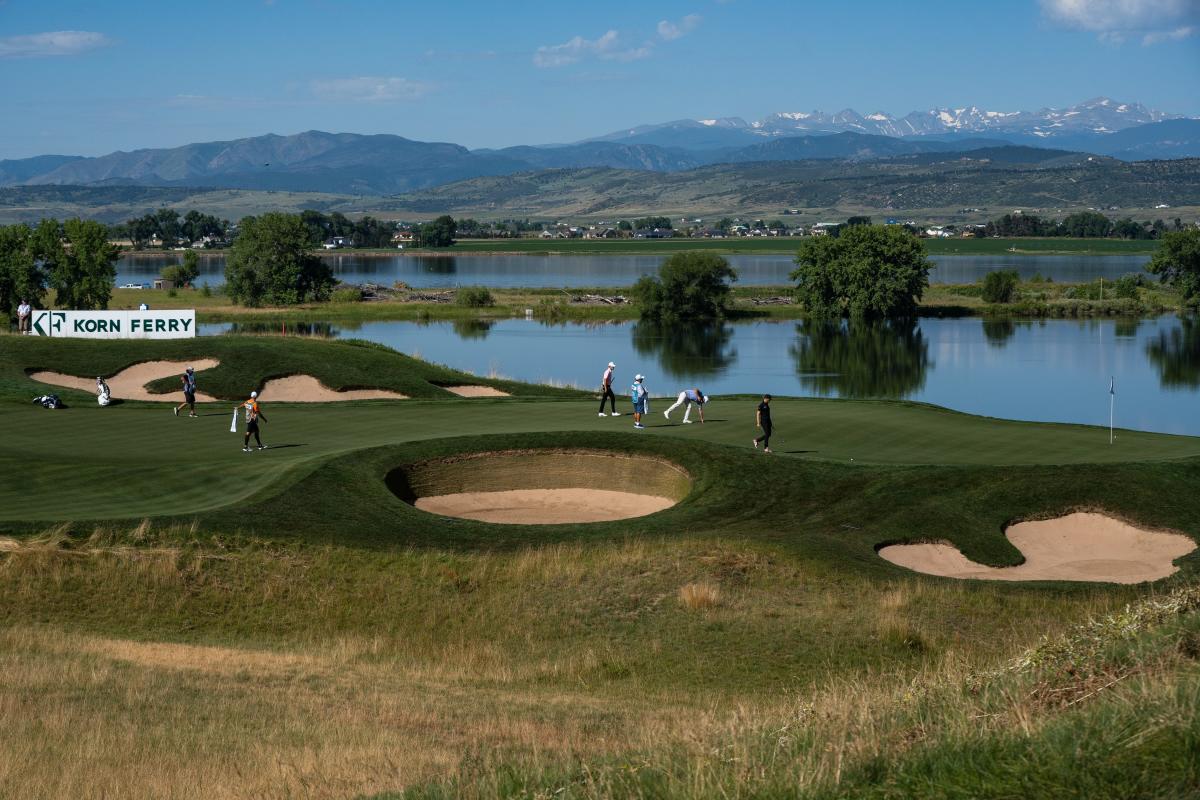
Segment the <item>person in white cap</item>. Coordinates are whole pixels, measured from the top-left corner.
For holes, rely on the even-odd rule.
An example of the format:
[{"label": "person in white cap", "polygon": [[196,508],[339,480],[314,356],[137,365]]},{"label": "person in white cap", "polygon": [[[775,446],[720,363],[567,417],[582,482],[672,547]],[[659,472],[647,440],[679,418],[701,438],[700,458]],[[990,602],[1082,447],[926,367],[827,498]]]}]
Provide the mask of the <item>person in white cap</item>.
[{"label": "person in white cap", "polygon": [[698,409],[700,422],[704,424],[704,406],[709,402],[709,398],[698,388],[692,388],[680,392],[676,401],[671,407],[664,411],[664,415],[669,421],[671,412],[681,405],[685,407],[683,421],[686,425],[691,423],[689,417],[692,406],[695,405]]},{"label": "person in white cap", "polygon": [[631,387],[631,397],[633,405],[634,428],[641,429],[645,427],[641,422],[643,414],[647,413],[649,393],[644,384],[644,376],[640,374],[635,376],[634,382]]},{"label": "person in white cap", "polygon": [[267,445],[262,444],[258,423],[260,419],[265,423],[267,420],[257,401],[258,391],[252,391],[248,400],[240,406],[245,410],[245,417],[247,424],[244,441],[243,452],[251,452],[249,441],[252,433],[254,436],[259,450],[266,449]]},{"label": "person in white cap", "polygon": [[611,412],[611,416],[621,416],[616,410],[615,395],[612,389],[612,383],[616,366],[614,362],[610,361],[602,376],[602,383],[600,389],[600,404],[598,417],[605,417],[604,407],[607,400],[610,404]]}]

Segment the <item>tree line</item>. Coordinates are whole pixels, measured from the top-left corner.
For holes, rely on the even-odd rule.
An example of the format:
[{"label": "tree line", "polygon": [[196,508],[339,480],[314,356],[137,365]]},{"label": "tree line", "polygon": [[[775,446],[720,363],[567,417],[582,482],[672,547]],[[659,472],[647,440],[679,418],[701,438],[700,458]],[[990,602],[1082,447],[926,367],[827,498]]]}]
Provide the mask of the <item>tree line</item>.
[{"label": "tree line", "polygon": [[0,227],[0,313],[14,320],[19,302],[23,299],[35,308],[43,308],[48,290],[54,289],[56,307],[82,310],[107,308],[113,290],[119,249],[109,241],[108,227],[96,221],[75,218],[60,222],[55,219],[44,219],[35,226],[20,224]]},{"label": "tree line", "polygon": [[1171,227],[1162,220],[1135,222],[1131,218],[1111,219],[1100,212],[1086,211],[1069,215],[1061,220],[1044,218],[1034,214],[1007,214],[986,224],[984,232],[987,237],[1059,237],[1082,238],[1115,238],[1131,240],[1160,239],[1166,232],[1184,230],[1181,218],[1175,218]]}]

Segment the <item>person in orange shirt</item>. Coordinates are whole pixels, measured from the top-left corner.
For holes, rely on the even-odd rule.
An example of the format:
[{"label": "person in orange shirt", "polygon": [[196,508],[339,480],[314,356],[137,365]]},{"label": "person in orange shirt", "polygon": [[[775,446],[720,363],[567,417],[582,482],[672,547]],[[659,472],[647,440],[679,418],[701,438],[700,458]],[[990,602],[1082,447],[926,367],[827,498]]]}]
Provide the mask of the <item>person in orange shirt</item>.
[{"label": "person in orange shirt", "polygon": [[245,416],[247,424],[244,441],[243,452],[253,451],[249,444],[251,434],[254,435],[259,450],[266,449],[267,445],[262,444],[258,423],[260,419],[264,422],[268,421],[257,402],[258,393],[253,390],[248,400],[243,403],[241,407],[245,410]]}]

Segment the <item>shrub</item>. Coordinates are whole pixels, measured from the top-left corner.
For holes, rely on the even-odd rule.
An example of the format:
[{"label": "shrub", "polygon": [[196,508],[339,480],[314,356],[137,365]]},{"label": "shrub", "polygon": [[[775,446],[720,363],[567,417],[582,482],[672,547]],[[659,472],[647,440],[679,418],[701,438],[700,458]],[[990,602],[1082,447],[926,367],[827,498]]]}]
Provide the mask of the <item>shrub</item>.
[{"label": "shrub", "polygon": [[662,262],[658,277],[644,276],[634,285],[632,292],[640,306],[641,317],[651,319],[709,319],[720,318],[725,314],[730,294],[729,283],[737,279],[736,270],[723,258],[712,253],[696,252],[685,252],[673,255]]},{"label": "shrub", "polygon": [[211,297],[213,293],[210,286],[206,284],[201,288],[200,292],[203,297]]},{"label": "shrub", "polygon": [[495,300],[492,294],[486,287],[478,286],[474,287],[463,287],[457,290],[455,297],[456,304],[461,306],[473,308],[491,307],[495,305]]},{"label": "shrub", "polygon": [[1119,299],[1138,299],[1138,288],[1143,285],[1143,277],[1138,274],[1126,274],[1117,279],[1113,285],[1113,296]]},{"label": "shrub", "polygon": [[995,271],[987,274],[983,281],[982,297],[985,302],[992,303],[1009,303],[1013,301],[1019,281],[1019,274],[1015,271]]},{"label": "shrub", "polygon": [[701,581],[686,584],[679,589],[679,599],[683,606],[690,610],[703,610],[712,608],[718,605],[720,601],[720,592],[718,587],[711,582]]},{"label": "shrub", "polygon": [[172,298],[177,297],[178,293],[176,289],[173,287],[167,291],[167,296]]},{"label": "shrub", "polygon": [[362,299],[362,290],[358,287],[344,287],[336,290],[332,293],[331,300],[335,303],[349,303],[360,302]]}]

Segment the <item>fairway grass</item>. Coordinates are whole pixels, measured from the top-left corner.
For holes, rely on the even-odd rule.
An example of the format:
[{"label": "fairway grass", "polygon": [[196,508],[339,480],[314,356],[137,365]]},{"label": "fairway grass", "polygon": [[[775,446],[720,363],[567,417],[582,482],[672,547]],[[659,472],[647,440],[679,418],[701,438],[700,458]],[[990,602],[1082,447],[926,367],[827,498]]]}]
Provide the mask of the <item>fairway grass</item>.
[{"label": "fairway grass", "polygon": [[[466,376],[377,347],[299,339],[218,337],[180,342],[46,342],[0,336],[0,719],[0,797],[190,798],[293,797],[713,797],[1062,797],[1178,797],[1200,785],[1198,552],[1177,559],[1178,573],[1152,584],[960,581],[916,574],[881,559],[876,549],[900,542],[949,541],[976,564],[1012,567],[1023,557],[1002,533],[1011,523],[1095,510],[1149,529],[1200,537],[1200,439],[1120,431],[1113,446],[1101,428],[992,420],[906,402],[774,399],[777,454],[752,449],[754,398],[724,398],[705,424],[632,427],[630,417],[598,418],[590,394]],[[676,505],[645,517],[587,524],[501,525],[424,513],[396,493],[396,470],[443,489],[464,478],[448,466],[487,453],[559,454],[582,451],[639,457],[635,464],[573,465],[603,488],[670,489]],[[191,419],[173,417],[167,403],[127,402],[101,409],[88,393],[65,391],[66,410],[36,408],[30,370],[109,374],[143,360],[218,358],[202,388],[228,400]],[[392,389],[413,399],[312,404],[264,403],[267,450],[245,453],[228,427],[233,404],[252,387],[285,374],[310,374],[331,388]],[[548,469],[517,462],[496,468],[509,490],[546,485]],[[444,385],[486,384],[512,397],[458,398]]]}]

